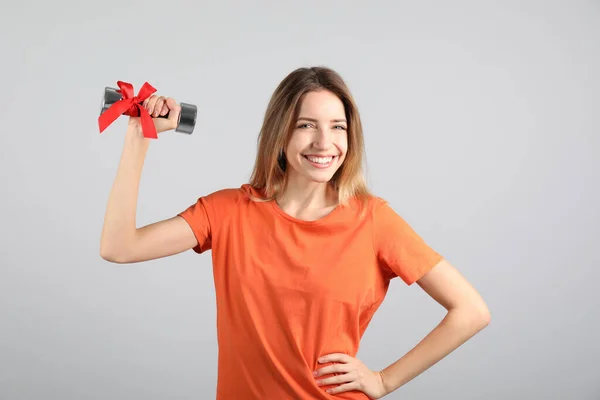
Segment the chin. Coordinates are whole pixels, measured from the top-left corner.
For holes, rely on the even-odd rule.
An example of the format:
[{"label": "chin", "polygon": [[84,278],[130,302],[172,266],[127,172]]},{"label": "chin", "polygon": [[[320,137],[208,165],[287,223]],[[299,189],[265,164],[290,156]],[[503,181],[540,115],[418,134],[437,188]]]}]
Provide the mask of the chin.
[{"label": "chin", "polygon": [[338,170],[333,170],[335,171],[327,171],[327,173],[306,173],[305,176],[311,181],[317,183],[328,183],[333,177],[337,171]]},{"label": "chin", "polygon": [[314,177],[310,180],[315,183],[324,184],[330,182],[330,181],[332,177],[324,178],[316,178]]}]

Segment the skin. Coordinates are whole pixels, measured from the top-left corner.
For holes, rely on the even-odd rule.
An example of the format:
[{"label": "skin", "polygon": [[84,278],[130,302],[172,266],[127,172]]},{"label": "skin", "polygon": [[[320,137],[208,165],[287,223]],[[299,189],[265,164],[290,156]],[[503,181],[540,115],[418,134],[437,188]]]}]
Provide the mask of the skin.
[{"label": "skin", "polygon": [[[469,282],[447,260],[443,260],[417,282],[418,286],[447,311],[442,321],[412,349],[392,364],[380,371],[372,371],[359,360],[346,354],[324,354],[319,362],[323,363],[336,362],[313,372],[318,385],[338,385],[327,391],[333,394],[353,390],[363,391],[370,399],[379,399],[401,387],[445,357],[489,324],[490,314],[482,298]],[[347,150],[347,124],[341,120],[345,119],[344,109],[340,100],[329,91],[309,92],[301,103],[300,117],[312,120],[299,119],[285,151],[288,164],[289,184],[277,201],[282,210],[298,219],[315,220],[325,216],[337,206],[337,196],[326,184],[344,161]],[[139,117],[130,117],[120,162],[107,205],[99,253],[105,260],[116,263],[135,263],[173,255],[193,248],[198,243],[189,225],[178,216],[140,227],[136,227],[136,208],[139,185],[144,161],[151,139],[143,138]],[[155,118],[154,122],[158,133],[175,129],[180,110],[174,99],[154,95],[145,101],[144,105],[154,118],[169,113],[169,118]],[[329,168],[317,168],[305,159],[306,154],[336,156]]]},{"label": "skin", "polygon": [[378,399],[396,390],[416,377],[441,360],[489,324],[490,314],[483,300],[478,293],[460,273],[446,260],[442,260],[430,272],[416,282],[431,298],[448,311],[442,321],[412,349],[397,361],[380,371],[373,371],[368,368],[358,359],[340,353],[324,355],[320,362],[334,361],[339,363],[316,370],[316,376],[334,373],[342,374],[318,381],[323,385],[339,384],[329,392],[333,394],[351,390],[360,390],[372,399]]},{"label": "skin", "polygon": [[[288,183],[285,192],[276,200],[280,207],[287,213],[299,219],[312,220],[318,219],[332,211],[337,205],[337,195],[327,184],[342,164],[345,159],[348,147],[347,134],[347,124],[343,105],[338,97],[327,91],[309,92],[304,96],[294,130],[285,151],[287,162]],[[335,156],[330,166],[326,168],[317,168],[305,156]]]}]

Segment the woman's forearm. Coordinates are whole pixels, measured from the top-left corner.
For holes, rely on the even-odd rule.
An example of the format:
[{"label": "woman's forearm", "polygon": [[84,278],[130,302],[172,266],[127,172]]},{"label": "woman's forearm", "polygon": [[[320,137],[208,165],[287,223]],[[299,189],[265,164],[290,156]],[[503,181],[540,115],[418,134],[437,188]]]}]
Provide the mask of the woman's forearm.
[{"label": "woman's forearm", "polygon": [[410,351],[397,361],[380,372],[387,393],[391,393],[425,371],[461,345],[481,330],[486,327],[489,322],[489,314],[472,309],[453,309],[448,312],[443,320],[420,342]]},{"label": "woman's forearm", "polygon": [[132,240],[136,230],[136,212],[139,186],[144,163],[150,140],[140,136],[135,127],[129,126],[125,135],[124,145],[115,180],[108,199],[101,239],[101,256],[106,259],[115,259],[122,248],[127,248],[127,243]]}]

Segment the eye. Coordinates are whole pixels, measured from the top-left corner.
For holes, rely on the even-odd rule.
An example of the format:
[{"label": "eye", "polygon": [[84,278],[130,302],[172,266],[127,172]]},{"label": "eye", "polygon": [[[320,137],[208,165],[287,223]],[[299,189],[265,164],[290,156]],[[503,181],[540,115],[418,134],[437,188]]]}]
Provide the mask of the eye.
[{"label": "eye", "polygon": [[342,125],[336,125],[335,128],[336,129],[346,130],[346,127]]},{"label": "eye", "polygon": [[299,128],[303,128],[308,126],[311,124],[304,123],[306,124],[302,124],[297,127]]}]

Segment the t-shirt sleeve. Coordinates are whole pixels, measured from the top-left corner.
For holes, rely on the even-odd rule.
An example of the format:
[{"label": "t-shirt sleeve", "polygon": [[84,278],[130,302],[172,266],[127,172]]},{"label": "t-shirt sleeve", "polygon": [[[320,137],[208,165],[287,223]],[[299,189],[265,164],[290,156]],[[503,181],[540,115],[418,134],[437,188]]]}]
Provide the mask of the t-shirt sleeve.
[{"label": "t-shirt sleeve", "polygon": [[200,254],[212,248],[211,223],[211,219],[207,211],[207,197],[200,197],[196,202],[177,215],[183,218],[188,224],[196,237],[198,244],[193,249],[196,253]]},{"label": "t-shirt sleeve", "polygon": [[202,197],[198,198],[196,202],[190,205],[184,210],[177,214],[187,222],[194,234],[198,243],[193,249],[196,253],[200,254],[213,248],[213,240],[218,234],[220,228],[226,218],[233,214],[233,209],[237,206],[240,199],[240,191],[235,189],[223,189]]},{"label": "t-shirt sleeve", "polygon": [[374,248],[381,268],[384,274],[390,279],[399,276],[406,284],[410,285],[419,279],[432,269],[438,262],[442,260],[442,256],[427,244],[405,220],[393,210],[385,200],[377,199],[373,208]]}]

